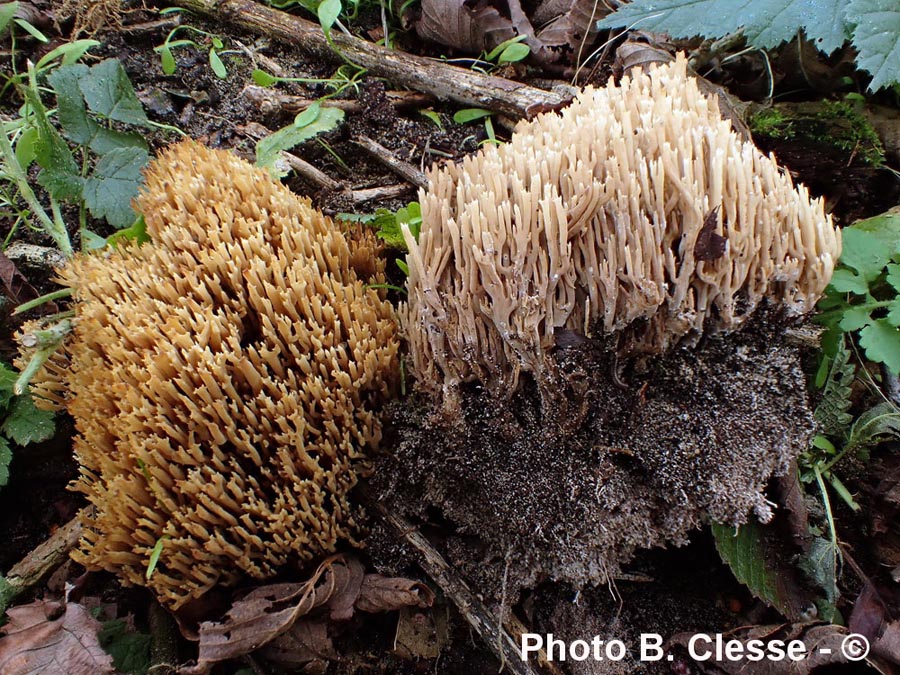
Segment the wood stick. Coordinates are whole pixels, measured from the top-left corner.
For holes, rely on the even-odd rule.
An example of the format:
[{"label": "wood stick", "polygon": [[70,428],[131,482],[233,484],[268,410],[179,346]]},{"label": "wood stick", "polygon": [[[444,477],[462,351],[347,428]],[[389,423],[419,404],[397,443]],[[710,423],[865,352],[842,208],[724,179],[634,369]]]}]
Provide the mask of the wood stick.
[{"label": "wood stick", "polygon": [[397,535],[413,547],[418,552],[421,566],[429,576],[455,605],[463,616],[505,667],[515,675],[538,675],[529,662],[522,659],[522,655],[514,641],[463,580],[421,533],[402,517],[390,512],[380,503],[364,492],[363,497],[369,507],[375,510]]},{"label": "wood stick", "polygon": [[347,60],[364,68],[373,76],[385,78],[395,85],[427,93],[440,100],[450,100],[466,106],[485,108],[516,118],[529,118],[541,112],[561,108],[567,101],[563,96],[503,78],[483,74],[430,59],[382,47],[332,30],[332,42],[341,54],[336,53],[329,44],[320,25],[249,0],[175,0],[170,4],[220,19],[256,33],[261,33],[296,47],[310,56],[331,61]]},{"label": "wood stick", "polygon": [[388,168],[415,186],[422,188],[427,188],[428,180],[422,171],[408,163],[398,158],[389,150],[367,136],[359,136],[352,142],[365,150]]},{"label": "wood stick", "polygon": [[[341,109],[348,113],[357,113],[362,110],[362,106],[358,100],[348,99],[312,99],[300,96],[285,94],[277,90],[261,87],[257,85],[247,85],[242,93],[249,101],[258,107],[260,111],[267,114],[281,110],[290,113],[297,113],[304,110],[314,103],[319,103],[322,108],[329,107]],[[398,108],[423,107],[433,104],[435,99],[429,95],[410,91],[387,91],[385,94],[389,103]]]},{"label": "wood stick", "polygon": [[77,545],[82,533],[80,514],[59,528],[45,541],[12,567],[4,578],[0,578],[0,614],[15,597],[42,581],[67,560],[70,552]]}]

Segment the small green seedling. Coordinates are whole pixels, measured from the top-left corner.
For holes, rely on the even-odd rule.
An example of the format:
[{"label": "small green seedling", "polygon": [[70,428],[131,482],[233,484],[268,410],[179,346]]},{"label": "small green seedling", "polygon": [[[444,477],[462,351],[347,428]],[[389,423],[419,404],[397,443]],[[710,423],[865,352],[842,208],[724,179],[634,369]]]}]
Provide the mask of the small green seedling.
[{"label": "small green seedling", "polygon": [[[172,50],[181,47],[192,47],[201,51],[207,49],[210,66],[216,76],[221,79],[226,79],[228,75],[227,69],[221,57],[222,54],[233,53],[224,51],[224,43],[221,38],[207,31],[187,25],[180,25],[171,30],[162,44],[153,49],[160,55],[162,72],[166,75],[173,75],[177,69],[176,61]],[[187,38],[174,39],[179,32],[191,32],[204,38],[209,43],[208,47],[195,40]]]},{"label": "small green seedling", "polygon": [[525,35],[519,35],[501,43],[489,52],[483,54],[481,58],[486,61],[500,66],[521,61],[530,55],[530,47],[522,42],[528,37]]},{"label": "small green seedling", "polygon": [[487,138],[478,145],[488,143],[499,144],[495,134],[492,120],[493,112],[489,110],[477,108],[462,109],[454,114],[453,119],[457,124],[466,124],[483,119],[485,131]]}]

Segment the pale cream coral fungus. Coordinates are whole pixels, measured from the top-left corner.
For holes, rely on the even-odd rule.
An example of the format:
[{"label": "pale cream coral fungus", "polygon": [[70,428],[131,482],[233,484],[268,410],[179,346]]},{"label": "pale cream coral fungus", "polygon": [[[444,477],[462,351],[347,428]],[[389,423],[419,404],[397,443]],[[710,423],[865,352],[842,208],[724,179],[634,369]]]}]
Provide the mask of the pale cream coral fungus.
[{"label": "pale cream coral fungus", "polygon": [[[231,154],[186,141],[164,152],[151,166],[137,206],[145,218],[151,243],[95,255],[79,255],[60,275],[74,290],[77,319],[74,337],[67,348],[68,370],[62,376],[69,392],[66,403],[79,431],[74,445],[82,474],[74,485],[94,504],[76,559],[89,567],[114,571],[128,582],[148,585],[173,609],[217,585],[246,576],[263,579],[290,561],[301,562],[334,549],[339,540],[354,540],[354,512],[347,497],[366,451],[380,440],[381,428],[376,412],[396,381],[398,343],[392,306],[369,283],[383,281],[383,262],[375,260],[373,239],[350,243],[334,223],[261,171]],[[149,580],[144,577],[155,546],[163,551]],[[364,279],[355,269],[365,263],[375,275]]]},{"label": "pale cream coral fungus", "polygon": [[548,113],[519,125],[508,144],[488,147],[460,162],[431,170],[429,189],[420,194],[423,222],[418,243],[408,233],[409,303],[401,309],[401,323],[410,348],[411,370],[423,390],[439,393],[466,381],[478,380],[496,394],[514,391],[522,369],[542,379],[557,329],[627,334],[630,351],[659,352],[687,337],[739,327],[766,297],[795,315],[810,310],[827,284],[840,250],[840,238],[822,204],[750,143],[743,142],[720,115],[716,102],[701,94],[681,54],[674,63],[633,72],[603,89],[586,88],[562,113]]}]

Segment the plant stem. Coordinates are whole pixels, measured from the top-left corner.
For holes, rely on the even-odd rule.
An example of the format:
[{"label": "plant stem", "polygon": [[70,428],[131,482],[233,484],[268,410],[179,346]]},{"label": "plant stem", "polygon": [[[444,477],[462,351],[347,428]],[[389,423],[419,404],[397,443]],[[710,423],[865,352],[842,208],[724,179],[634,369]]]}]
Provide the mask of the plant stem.
[{"label": "plant stem", "polygon": [[51,197],[51,207],[55,206],[54,211],[55,220],[50,218],[38,200],[28,181],[25,171],[19,163],[8,137],[6,123],[3,123],[0,135],[0,154],[4,162],[8,176],[13,180],[21,196],[28,205],[33,215],[39,220],[42,227],[51,237],[62,252],[67,257],[72,257],[73,251],[65,225],[62,219],[55,201]]}]

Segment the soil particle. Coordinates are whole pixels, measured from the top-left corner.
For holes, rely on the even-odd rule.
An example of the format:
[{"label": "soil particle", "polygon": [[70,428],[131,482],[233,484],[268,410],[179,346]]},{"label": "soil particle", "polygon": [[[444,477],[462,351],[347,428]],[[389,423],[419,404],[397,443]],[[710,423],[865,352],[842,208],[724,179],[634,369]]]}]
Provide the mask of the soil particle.
[{"label": "soil particle", "polygon": [[[607,582],[638,549],[687,542],[687,534],[708,518],[737,525],[753,514],[765,518],[771,514],[762,492],[770,476],[782,474],[807,442],[813,426],[797,352],[773,329],[757,329],[709,339],[698,349],[682,348],[646,364],[642,374],[625,368],[625,389],[611,378],[611,353],[591,344],[575,344],[557,352],[558,386],[552,399],[528,385],[505,401],[492,400],[476,385],[461,391],[461,416],[413,399],[393,404],[385,446],[395,452],[377,459],[372,484],[388,508],[443,531],[442,552],[490,602],[515,601],[520,591],[550,578],[579,587]],[[374,532],[370,548],[375,562],[389,568],[403,561],[403,551]]]}]

